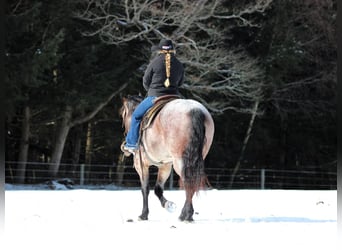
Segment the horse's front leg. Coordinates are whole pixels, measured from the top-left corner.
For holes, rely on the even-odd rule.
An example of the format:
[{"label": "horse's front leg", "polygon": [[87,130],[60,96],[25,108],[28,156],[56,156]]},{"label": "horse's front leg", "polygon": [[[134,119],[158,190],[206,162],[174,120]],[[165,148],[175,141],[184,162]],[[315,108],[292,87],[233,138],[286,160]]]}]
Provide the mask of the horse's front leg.
[{"label": "horse's front leg", "polygon": [[167,200],[164,196],[163,194],[165,182],[166,182],[170,175],[172,167],[172,164],[166,164],[161,166],[160,166],[158,170],[158,174],[156,184],[154,190],[156,196],[157,196],[161,203],[162,207],[166,208],[169,212],[173,212],[174,211],[176,207],[175,203],[172,202]]},{"label": "horse's front leg", "polygon": [[143,206],[141,215],[138,217],[140,221],[141,220],[148,220],[149,209],[148,205],[149,185],[149,166],[144,164],[141,167],[141,163],[142,163],[137,155],[137,153],[134,160],[134,164],[135,168],[139,175],[140,179],[142,196],[143,196]]},{"label": "horse's front leg", "polygon": [[[143,198],[143,206],[141,215],[139,216],[139,220],[148,220],[149,209],[148,206],[149,185],[149,181],[148,180],[149,178],[148,173],[146,176],[144,173],[143,177],[145,178],[140,178],[141,186],[141,190]],[[147,167],[145,172],[148,172],[148,168]]]}]

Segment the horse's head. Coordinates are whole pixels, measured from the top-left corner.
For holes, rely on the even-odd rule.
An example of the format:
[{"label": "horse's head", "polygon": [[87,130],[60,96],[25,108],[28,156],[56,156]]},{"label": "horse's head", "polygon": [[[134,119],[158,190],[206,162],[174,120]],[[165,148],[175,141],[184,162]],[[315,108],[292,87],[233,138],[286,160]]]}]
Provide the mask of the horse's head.
[{"label": "horse's head", "polygon": [[125,129],[125,131],[126,135],[130,127],[131,117],[133,112],[137,106],[143,99],[143,97],[138,95],[132,96],[129,95],[128,97],[123,97],[122,100],[123,105],[122,106],[120,110],[120,114],[122,118],[123,122],[123,126]]}]

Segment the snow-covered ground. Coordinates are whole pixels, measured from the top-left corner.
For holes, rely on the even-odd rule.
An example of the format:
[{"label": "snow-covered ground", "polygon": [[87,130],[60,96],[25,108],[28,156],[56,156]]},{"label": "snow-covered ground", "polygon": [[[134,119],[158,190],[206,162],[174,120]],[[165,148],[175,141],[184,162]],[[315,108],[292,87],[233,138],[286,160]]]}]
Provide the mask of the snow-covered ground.
[{"label": "snow-covered ground", "polygon": [[149,196],[150,212],[149,221],[138,221],[137,217],[141,212],[142,198],[140,190],[94,190],[84,189],[62,190],[29,190],[17,189],[12,186],[6,186],[5,195],[5,247],[0,249],[33,250],[92,249],[96,250],[117,249],[159,249],[164,250],[189,249],[194,250],[198,249],[265,250],[317,250],[336,250],[337,232],[337,191],[253,190],[214,190],[202,191],[194,200],[194,223],[184,223],[177,220],[184,201],[185,191],[165,191],[165,197],[176,203],[178,207],[174,213],[170,213],[163,209],[152,191]]}]

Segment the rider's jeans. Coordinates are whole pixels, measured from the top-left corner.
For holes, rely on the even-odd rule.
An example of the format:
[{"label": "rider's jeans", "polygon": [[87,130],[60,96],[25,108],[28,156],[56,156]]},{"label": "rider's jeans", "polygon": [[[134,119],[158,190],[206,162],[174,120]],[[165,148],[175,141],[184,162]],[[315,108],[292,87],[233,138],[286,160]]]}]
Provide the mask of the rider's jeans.
[{"label": "rider's jeans", "polygon": [[126,137],[126,145],[129,147],[136,147],[139,137],[139,130],[141,121],[144,115],[147,111],[147,110],[153,106],[153,102],[156,97],[154,96],[148,96],[137,106],[132,115],[130,127]]}]

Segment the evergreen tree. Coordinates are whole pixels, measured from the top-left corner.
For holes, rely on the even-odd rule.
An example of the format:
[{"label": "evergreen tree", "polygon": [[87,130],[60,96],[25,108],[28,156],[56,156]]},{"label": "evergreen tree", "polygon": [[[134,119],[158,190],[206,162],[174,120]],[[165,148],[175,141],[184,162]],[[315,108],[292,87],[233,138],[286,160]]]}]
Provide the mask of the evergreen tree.
[{"label": "evergreen tree", "polygon": [[[34,115],[30,121],[33,123],[32,128],[37,134],[30,134],[35,138],[34,143],[41,148],[42,144],[50,145],[48,158],[52,164],[50,169],[53,176],[57,174],[64,147],[70,128],[93,118],[110,99],[130,80],[134,79],[134,75],[127,75],[127,71],[131,70],[139,60],[126,60],[126,48],[118,48],[106,45],[95,38],[84,38],[81,34],[83,27],[82,22],[74,17],[75,2],[65,1],[40,1],[27,3],[19,1],[17,5],[9,6],[7,26],[12,29],[7,39],[7,60],[6,64],[8,93],[11,97],[10,107],[8,117],[12,116],[28,104]],[[42,129],[45,125],[47,129]],[[13,147],[17,147],[14,143]]]},{"label": "evergreen tree", "polygon": [[[7,5],[6,26],[7,34],[6,39],[5,76],[6,96],[6,110],[9,124],[22,121],[22,126],[21,135],[19,133],[13,137],[9,135],[6,152],[11,151],[12,147],[16,148],[20,144],[18,155],[17,177],[19,182],[23,182],[25,177],[26,162],[29,148],[30,130],[30,116],[45,109],[42,101],[45,95],[42,95],[42,89],[50,85],[53,78],[53,70],[62,56],[57,52],[64,37],[63,29],[58,30],[56,33],[51,33],[47,24],[49,21],[44,12],[44,7],[42,1],[20,1],[12,5]],[[17,119],[15,115],[19,115]],[[13,131],[11,127],[9,131]]]}]

